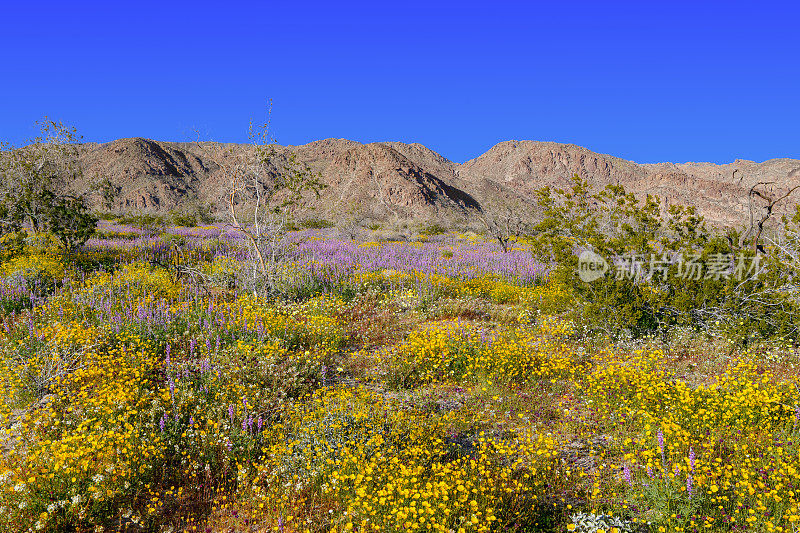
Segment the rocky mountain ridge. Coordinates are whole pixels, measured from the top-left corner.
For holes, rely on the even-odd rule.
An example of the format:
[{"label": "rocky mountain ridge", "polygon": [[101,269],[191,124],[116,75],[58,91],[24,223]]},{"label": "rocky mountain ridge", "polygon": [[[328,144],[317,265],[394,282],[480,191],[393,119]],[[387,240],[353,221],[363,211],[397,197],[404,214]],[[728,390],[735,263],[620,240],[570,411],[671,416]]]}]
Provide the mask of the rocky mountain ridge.
[{"label": "rocky mountain ridge", "polygon": [[[320,175],[327,186],[320,197],[309,200],[307,206],[317,216],[334,219],[347,212],[359,211],[371,217],[426,218],[457,217],[510,198],[529,199],[534,191],[544,186],[567,187],[573,174],[578,174],[598,189],[614,183],[641,197],[647,194],[658,195],[663,203],[693,205],[714,225],[741,225],[750,220],[748,191],[757,182],[770,182],[761,189],[779,192],[800,184],[800,159],[775,159],[759,163],[740,159],[730,164],[696,163],[639,164],[570,144],[533,141],[503,141],[476,158],[459,165],[422,145],[397,142],[361,143],[343,139],[325,139],[298,146],[276,146],[278,159],[288,157],[291,152]],[[230,181],[215,160],[217,144],[205,142],[163,142],[133,137],[102,144],[94,143],[81,144],[79,160],[84,170],[84,191],[100,178],[109,178],[117,193],[113,209],[124,211],[165,212],[198,203],[220,207]],[[797,198],[778,207],[777,213],[787,212]],[[253,149],[248,145],[226,145],[236,151]],[[99,206],[101,196],[95,191],[88,196]]]}]

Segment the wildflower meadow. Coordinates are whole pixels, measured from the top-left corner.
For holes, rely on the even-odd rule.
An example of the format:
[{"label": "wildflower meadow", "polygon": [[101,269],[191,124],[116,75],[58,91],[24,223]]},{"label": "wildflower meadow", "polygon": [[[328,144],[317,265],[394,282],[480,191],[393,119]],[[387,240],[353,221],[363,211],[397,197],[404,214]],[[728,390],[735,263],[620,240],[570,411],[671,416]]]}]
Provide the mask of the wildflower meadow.
[{"label": "wildflower meadow", "polygon": [[800,399],[797,344],[779,335],[748,342],[678,322],[646,336],[591,329],[579,312],[585,299],[522,239],[506,251],[482,235],[452,232],[399,241],[342,238],[332,231],[309,229],[287,233],[269,294],[252,290],[238,281],[253,260],[241,235],[223,226],[176,227],[154,234],[136,226],[105,221],[81,249],[69,253],[43,237],[0,264],[0,481],[0,527],[2,531],[412,532],[551,532],[796,531],[800,528]]}]

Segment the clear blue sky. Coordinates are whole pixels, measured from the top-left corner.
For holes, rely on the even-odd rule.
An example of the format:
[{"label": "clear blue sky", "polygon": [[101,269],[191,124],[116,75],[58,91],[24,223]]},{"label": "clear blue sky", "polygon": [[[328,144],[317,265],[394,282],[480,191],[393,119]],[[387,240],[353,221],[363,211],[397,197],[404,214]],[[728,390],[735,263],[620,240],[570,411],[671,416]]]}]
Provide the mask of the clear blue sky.
[{"label": "clear blue sky", "polygon": [[76,125],[87,141],[105,141],[137,135],[162,140],[190,140],[197,129],[206,140],[245,141],[248,119],[264,117],[268,97],[274,99],[273,132],[281,144],[299,144],[331,136],[366,142],[388,140],[419,142],[458,162],[475,157],[503,139],[527,139],[569,142],[640,162],[763,160],[776,157],[800,157],[800,7],[787,2],[513,2],[330,2],[322,3],[218,2],[28,2],[9,0],[0,9],[0,138],[18,143],[34,135],[33,122],[45,115]]}]

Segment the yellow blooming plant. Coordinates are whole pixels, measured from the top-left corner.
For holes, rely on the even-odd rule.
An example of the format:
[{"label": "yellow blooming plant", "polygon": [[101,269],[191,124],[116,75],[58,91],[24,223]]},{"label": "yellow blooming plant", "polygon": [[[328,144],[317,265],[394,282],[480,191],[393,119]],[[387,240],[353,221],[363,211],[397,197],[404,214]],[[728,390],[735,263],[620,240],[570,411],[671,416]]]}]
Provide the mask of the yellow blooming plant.
[{"label": "yellow blooming plant", "polygon": [[[800,521],[800,417],[796,347],[783,339],[767,350],[650,339],[618,342],[582,331],[569,287],[554,280],[522,281],[506,270],[453,278],[444,271],[333,265],[315,257],[290,257],[275,268],[275,293],[264,295],[241,290],[239,276],[248,263],[246,246],[212,228],[196,228],[179,236],[118,239],[101,235],[70,260],[40,247],[0,265],[0,480],[0,527],[5,531],[209,531],[435,531],[459,533],[483,531],[795,531]],[[442,261],[455,261],[460,247],[486,244],[472,234],[407,244],[416,253],[435,248]],[[386,253],[386,242],[359,244],[359,253]],[[513,253],[526,254],[526,243],[516,243]],[[308,241],[328,239],[316,233]]]}]

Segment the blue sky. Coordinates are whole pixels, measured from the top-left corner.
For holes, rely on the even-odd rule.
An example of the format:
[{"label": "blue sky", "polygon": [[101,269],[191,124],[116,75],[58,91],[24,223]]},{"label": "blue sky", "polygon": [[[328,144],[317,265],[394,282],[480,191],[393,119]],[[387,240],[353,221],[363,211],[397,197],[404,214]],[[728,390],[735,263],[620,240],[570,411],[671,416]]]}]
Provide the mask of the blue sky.
[{"label": "blue sky", "polygon": [[248,119],[263,119],[268,98],[273,100],[272,131],[281,144],[299,144],[331,136],[366,142],[388,140],[419,142],[458,162],[478,156],[499,141],[511,139],[548,140],[573,143],[638,162],[764,160],[776,157],[800,157],[800,7],[791,3],[759,2],[435,2],[186,2],[13,2],[4,2],[0,22],[0,138],[19,143],[35,134],[33,123],[45,114],[76,126],[86,140],[103,142],[122,137],[140,136],[163,140],[192,140],[197,130],[204,140],[245,142]]}]

